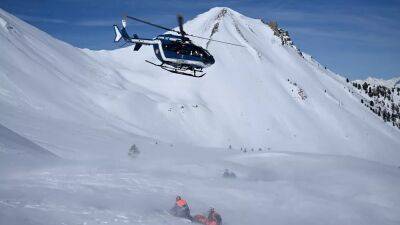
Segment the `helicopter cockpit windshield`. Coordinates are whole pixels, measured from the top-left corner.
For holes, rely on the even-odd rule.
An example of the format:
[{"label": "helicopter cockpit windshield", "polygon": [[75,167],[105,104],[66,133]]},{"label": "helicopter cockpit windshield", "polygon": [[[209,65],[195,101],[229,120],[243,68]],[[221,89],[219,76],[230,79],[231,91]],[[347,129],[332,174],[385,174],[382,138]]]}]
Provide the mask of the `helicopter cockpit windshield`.
[{"label": "helicopter cockpit windshield", "polygon": [[184,55],[202,58],[209,55],[209,52],[208,54],[201,48],[192,44],[184,44],[171,42],[171,43],[166,44],[162,44],[162,47],[164,51],[173,52],[178,55]]}]

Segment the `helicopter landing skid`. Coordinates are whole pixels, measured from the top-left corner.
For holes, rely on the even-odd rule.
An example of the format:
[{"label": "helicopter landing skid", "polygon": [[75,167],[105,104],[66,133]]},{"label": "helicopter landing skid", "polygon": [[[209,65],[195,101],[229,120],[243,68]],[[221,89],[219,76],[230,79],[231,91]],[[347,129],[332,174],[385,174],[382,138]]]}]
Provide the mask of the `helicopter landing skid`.
[{"label": "helicopter landing skid", "polygon": [[188,70],[186,70],[178,68],[167,66],[163,64],[157,64],[153,62],[146,60],[145,60],[146,62],[151,64],[155,66],[157,66],[169,72],[178,74],[188,76],[199,78],[204,76],[207,73],[198,74],[197,76],[196,72],[200,72],[202,71],[194,70],[189,70],[193,72],[193,73],[184,72]]}]

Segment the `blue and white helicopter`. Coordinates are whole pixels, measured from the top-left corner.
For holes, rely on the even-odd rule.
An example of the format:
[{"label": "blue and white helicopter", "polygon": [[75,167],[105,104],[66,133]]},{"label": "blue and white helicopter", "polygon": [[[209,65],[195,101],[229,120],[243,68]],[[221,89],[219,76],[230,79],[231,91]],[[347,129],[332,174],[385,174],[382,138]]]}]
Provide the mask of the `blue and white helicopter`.
[{"label": "blue and white helicopter", "polygon": [[[204,76],[203,69],[212,65],[215,63],[214,57],[205,49],[192,43],[188,36],[231,45],[244,47],[243,46],[236,44],[188,34],[183,29],[183,17],[179,15],[178,16],[179,31],[178,31],[142,20],[131,16],[126,16],[122,21],[122,30],[116,25],[114,25],[115,37],[114,41],[118,42],[122,39],[127,43],[131,43],[135,44],[134,51],[138,51],[142,45],[152,45],[156,56],[161,62],[161,64],[157,64],[146,60],[146,62],[159,67],[170,72],[195,77],[200,77]],[[139,38],[137,34],[131,36],[126,32],[127,19],[131,19],[140,22],[162,29],[179,34],[178,35],[170,34],[163,34],[151,39],[147,39]]]}]

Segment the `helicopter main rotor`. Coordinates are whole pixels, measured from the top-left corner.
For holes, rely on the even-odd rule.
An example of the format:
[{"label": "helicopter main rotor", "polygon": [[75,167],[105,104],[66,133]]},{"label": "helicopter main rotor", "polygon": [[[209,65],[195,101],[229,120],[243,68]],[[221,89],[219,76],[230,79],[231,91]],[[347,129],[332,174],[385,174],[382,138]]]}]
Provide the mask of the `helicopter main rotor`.
[{"label": "helicopter main rotor", "polygon": [[177,15],[177,17],[179,28],[179,32],[181,35],[183,39],[184,37],[186,34],[186,33],[183,29],[183,17],[181,15]]},{"label": "helicopter main rotor", "polygon": [[174,32],[181,35],[183,39],[187,36],[202,39],[212,41],[225,44],[242,47],[244,47],[243,45],[222,41],[204,37],[199,36],[186,33],[183,29],[183,18],[181,15],[177,15],[177,19],[179,27],[179,31],[156,24],[150,22],[131,16],[127,16],[125,17],[142,23],[162,29],[167,31]]}]

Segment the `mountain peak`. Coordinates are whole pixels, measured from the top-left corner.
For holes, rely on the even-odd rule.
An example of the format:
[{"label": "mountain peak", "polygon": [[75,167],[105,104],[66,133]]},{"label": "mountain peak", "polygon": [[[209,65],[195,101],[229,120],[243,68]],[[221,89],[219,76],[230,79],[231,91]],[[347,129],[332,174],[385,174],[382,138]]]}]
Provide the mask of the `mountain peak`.
[{"label": "mountain peak", "polygon": [[217,21],[221,20],[225,18],[234,18],[239,16],[244,17],[243,15],[236,11],[230,8],[226,7],[214,7],[203,13],[199,15],[195,18],[204,18],[208,20],[212,20]]},{"label": "mountain peak", "polygon": [[215,7],[213,8],[212,8],[206,12],[204,13],[206,14],[210,13],[212,14],[216,14],[220,17],[222,17],[226,15],[227,13],[230,14],[234,14],[239,13],[234,10],[228,7]]},{"label": "mountain peak", "polygon": [[[226,7],[214,7],[207,11],[197,16],[197,17],[185,24],[185,28],[187,27],[189,32],[208,37],[209,38],[222,39],[225,41],[235,43],[242,43],[247,41],[246,35],[247,31],[250,31],[252,26],[258,23],[257,20],[247,17],[241,14],[230,8]],[[209,41],[205,44],[207,48],[212,42]]]},{"label": "mountain peak", "polygon": [[229,9],[227,8],[222,8],[217,15],[217,19],[223,18],[228,12]]}]

